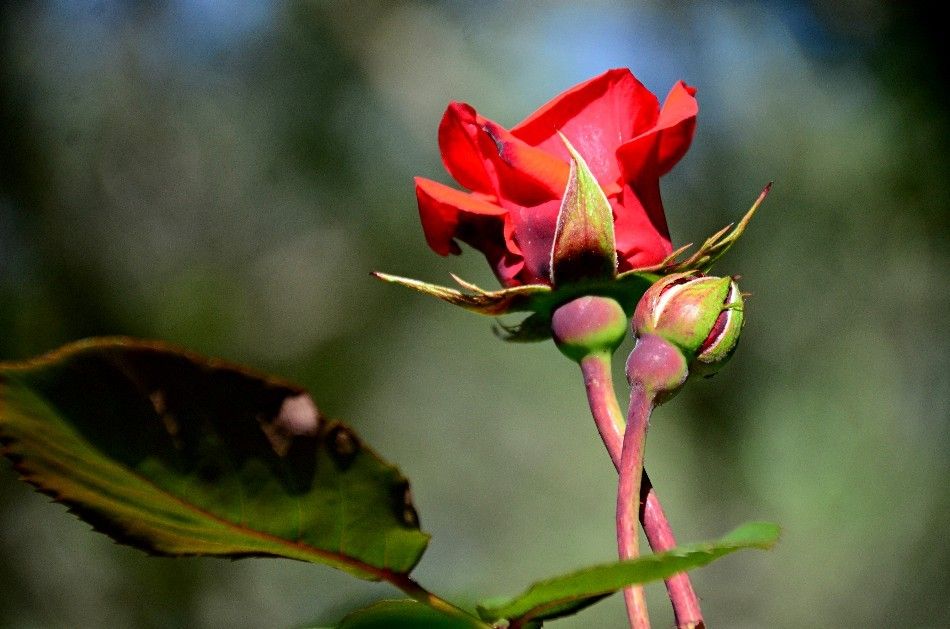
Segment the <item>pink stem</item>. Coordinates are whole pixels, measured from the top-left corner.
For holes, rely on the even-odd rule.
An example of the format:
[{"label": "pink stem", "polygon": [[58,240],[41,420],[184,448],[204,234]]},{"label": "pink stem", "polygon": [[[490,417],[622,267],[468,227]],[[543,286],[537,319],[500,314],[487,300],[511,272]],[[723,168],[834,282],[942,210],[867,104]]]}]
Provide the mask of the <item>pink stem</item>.
[{"label": "pink stem", "polygon": [[[589,355],[582,360],[580,364],[586,387],[590,408],[600,435],[616,468],[620,468],[625,421],[613,387],[609,355]],[[675,548],[676,541],[659,499],[645,470],[641,479],[639,517],[649,543],[654,552],[663,552]],[[687,573],[680,573],[669,578],[665,581],[668,594],[672,604],[678,629],[701,629],[704,625],[699,602]]]},{"label": "pink stem", "polygon": [[619,469],[625,425],[625,420],[618,404],[613,386],[610,363],[610,357],[602,354],[591,354],[581,360],[580,365],[584,379],[590,408],[598,431],[616,468]]},{"label": "pink stem", "polygon": [[[641,484],[640,495],[641,500],[640,517],[649,543],[654,552],[662,552],[676,547],[676,540],[653,486],[644,468]],[[705,626],[699,602],[687,573],[682,572],[665,579],[667,591],[673,607],[677,629],[704,629]]]},{"label": "pink stem", "polygon": [[[634,383],[632,391],[620,463],[616,518],[619,557],[623,560],[637,558],[639,554],[638,530],[636,524],[640,511],[640,492],[643,467],[643,453],[650,414],[652,407],[650,397],[639,383]],[[631,629],[649,629],[649,621],[643,587],[639,584],[625,588],[624,595]]]}]

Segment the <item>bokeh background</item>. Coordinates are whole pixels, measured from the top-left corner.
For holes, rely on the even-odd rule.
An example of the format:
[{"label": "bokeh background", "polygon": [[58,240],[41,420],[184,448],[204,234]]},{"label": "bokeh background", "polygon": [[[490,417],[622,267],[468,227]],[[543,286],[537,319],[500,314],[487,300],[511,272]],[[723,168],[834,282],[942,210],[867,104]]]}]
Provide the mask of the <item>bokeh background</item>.
[{"label": "bokeh background", "polygon": [[[309,387],[325,413],[345,419],[411,478],[423,526],[434,538],[417,572],[419,579],[458,601],[515,593],[533,580],[613,557],[614,472],[588,418],[579,373],[550,343],[510,347],[492,336],[489,321],[369,278],[374,268],[442,283],[450,271],[488,287],[495,283],[478,253],[445,260],[428,251],[418,224],[411,177],[420,174],[446,181],[436,145],[436,126],[448,100],[465,100],[510,126],[561,90],[612,67],[628,66],[661,98],[680,77],[698,87],[701,114],[693,149],[662,185],[675,243],[696,241],[741,215],[769,179],[776,187],[739,246],[719,264],[720,273],[740,273],[751,297],[741,351],[717,378],[695,384],[655,416],[646,460],[681,541],[714,538],[749,518],[781,522],[785,536],[773,553],[741,553],[693,574],[712,627],[950,627],[950,429],[948,425],[948,88],[946,28],[914,4],[878,1],[665,3],[351,2],[258,3],[252,0],[80,1],[4,2],[0,11],[0,359],[23,358],[89,335],[122,334],[161,338],[281,374]],[[21,484],[5,463],[0,466],[0,627],[283,627],[333,623],[352,607],[398,593],[316,566],[273,560],[152,559],[107,540]],[[555,627],[621,627],[623,602],[617,596]],[[648,588],[656,627],[672,624],[661,584]]]}]

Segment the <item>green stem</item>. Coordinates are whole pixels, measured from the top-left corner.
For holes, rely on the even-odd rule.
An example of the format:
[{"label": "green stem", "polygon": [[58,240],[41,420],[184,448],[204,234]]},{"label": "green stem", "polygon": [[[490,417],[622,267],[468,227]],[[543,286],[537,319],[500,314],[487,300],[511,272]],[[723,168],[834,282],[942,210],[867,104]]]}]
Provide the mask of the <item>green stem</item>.
[{"label": "green stem", "polygon": [[[619,470],[626,422],[620,409],[612,382],[611,357],[610,353],[595,353],[587,356],[580,363],[591,411],[598,430],[615,467]],[[656,492],[645,469],[641,481],[639,518],[649,543],[654,552],[664,552],[676,548],[676,540]],[[699,601],[686,572],[672,576],[664,581],[671,601],[678,629],[698,629],[704,626]]]}]

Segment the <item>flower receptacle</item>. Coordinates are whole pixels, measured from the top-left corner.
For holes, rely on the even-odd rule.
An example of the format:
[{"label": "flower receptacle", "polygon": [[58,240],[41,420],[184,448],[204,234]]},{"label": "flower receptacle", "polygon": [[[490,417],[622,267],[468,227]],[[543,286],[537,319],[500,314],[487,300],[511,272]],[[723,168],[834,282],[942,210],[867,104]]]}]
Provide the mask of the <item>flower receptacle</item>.
[{"label": "flower receptacle", "polygon": [[588,295],[573,300],[557,308],[552,315],[551,328],[554,341],[560,351],[566,356],[577,362],[592,354],[611,355],[625,338],[628,321],[623,309],[617,301],[607,297]]},{"label": "flower receptacle", "polygon": [[632,387],[642,386],[656,405],[667,400],[675,395],[686,381],[689,373],[686,359],[680,349],[662,337],[654,334],[646,333],[639,336],[626,364],[626,373],[628,381]]}]

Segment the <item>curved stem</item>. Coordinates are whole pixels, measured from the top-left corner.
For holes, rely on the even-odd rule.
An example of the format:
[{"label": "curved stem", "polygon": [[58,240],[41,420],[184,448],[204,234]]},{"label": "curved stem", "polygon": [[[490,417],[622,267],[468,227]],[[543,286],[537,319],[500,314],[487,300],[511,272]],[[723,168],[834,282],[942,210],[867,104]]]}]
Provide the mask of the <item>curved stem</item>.
[{"label": "curved stem", "polygon": [[[639,515],[649,543],[654,552],[661,552],[675,548],[677,543],[664,511],[645,469],[642,476],[640,495],[641,502]],[[677,629],[704,629],[705,625],[698,598],[694,590],[688,573],[682,572],[667,578],[665,584],[673,609]]]},{"label": "curved stem", "polygon": [[[606,354],[593,354],[584,358],[580,364],[585,383],[589,403],[598,431],[615,466],[619,471],[625,427],[625,420],[618,404],[612,381],[610,356]],[[676,540],[656,492],[645,469],[641,481],[639,518],[649,543],[654,552],[663,552],[675,548]],[[669,578],[664,581],[672,604],[678,629],[701,629],[704,625],[699,602],[687,573],[680,573]]]},{"label": "curved stem", "polygon": [[626,423],[615,394],[612,381],[610,356],[606,354],[590,354],[581,360],[580,365],[584,380],[590,408],[597,428],[615,467],[619,470],[623,439]]},{"label": "curved stem", "polygon": [[[625,430],[619,472],[616,520],[619,555],[622,560],[638,558],[639,554],[638,532],[636,524],[639,515],[641,479],[643,470],[643,453],[652,405],[650,397],[639,383],[634,383],[631,394],[627,425]],[[643,588],[640,584],[624,589],[624,595],[631,629],[649,629],[649,621]]]},{"label": "curved stem", "polygon": [[482,621],[478,618],[426,589],[412,578],[404,574],[391,574],[392,578],[386,580],[412,598],[434,609],[453,617],[462,618],[469,622],[475,621],[483,624],[486,629],[490,629],[491,625]]}]

